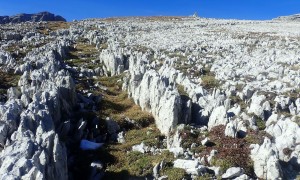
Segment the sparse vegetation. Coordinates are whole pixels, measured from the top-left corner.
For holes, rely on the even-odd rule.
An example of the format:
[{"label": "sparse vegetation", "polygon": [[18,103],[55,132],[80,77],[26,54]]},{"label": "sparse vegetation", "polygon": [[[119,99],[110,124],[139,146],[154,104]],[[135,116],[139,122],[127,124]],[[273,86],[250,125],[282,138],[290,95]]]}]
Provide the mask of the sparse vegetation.
[{"label": "sparse vegetation", "polygon": [[103,65],[97,61],[96,65],[94,61],[93,63],[92,60],[96,60],[99,52],[94,45],[89,45],[91,44],[86,43],[84,39],[79,39],[74,45],[69,52],[67,56],[69,57],[65,60],[66,62],[67,63],[72,66],[89,68],[90,69],[94,69],[98,67],[102,67]]},{"label": "sparse vegetation", "polygon": [[163,168],[161,175],[165,175],[168,176],[168,179],[177,180],[181,180],[185,178],[186,176],[186,174],[184,170],[183,169],[175,168],[168,167],[164,169]]},{"label": "sparse vegetation", "polygon": [[55,31],[61,29],[68,29],[70,27],[70,23],[59,21],[55,22],[46,22],[41,26],[37,28],[38,32],[45,35],[50,35],[48,34],[52,31]]},{"label": "sparse vegetation", "polygon": [[176,87],[178,91],[179,94],[184,96],[188,96],[187,92],[185,90],[183,85],[177,84]]},{"label": "sparse vegetation", "polygon": [[251,163],[251,159],[249,155],[250,151],[249,147],[250,143],[247,142],[246,139],[226,137],[224,134],[225,128],[226,127],[222,125],[214,127],[209,133],[208,136],[213,143],[214,141],[214,145],[212,147],[208,147],[199,155],[209,155],[211,150],[217,150],[218,153],[214,157],[212,161],[212,164],[221,167],[223,171],[225,171],[230,167],[236,166],[244,168],[245,172],[249,175],[253,177],[254,176],[254,172],[253,167]]},{"label": "sparse vegetation", "polygon": [[134,102],[131,98],[128,98],[127,92],[123,92],[121,87],[122,85],[121,81],[118,81],[122,78],[122,74],[118,76],[108,77],[102,77],[97,80],[100,84],[107,87],[108,88],[107,90],[102,92],[102,93],[104,97],[102,104],[102,108],[101,115],[103,118],[106,117],[111,117],[119,123],[122,124],[126,123],[124,121],[126,117],[136,122],[138,126],[143,127],[144,127],[154,122],[154,120],[151,114],[147,112],[141,110],[141,108],[137,105]]},{"label": "sparse vegetation", "polygon": [[7,91],[8,88],[12,87],[16,87],[20,78],[20,76],[15,74],[11,72],[8,72],[0,71],[0,77],[1,75],[0,82],[0,95],[5,95]]},{"label": "sparse vegetation", "polygon": [[217,158],[213,158],[211,163],[213,166],[220,167],[222,172],[224,172],[231,167],[235,166],[235,162],[231,159],[227,158],[229,159],[223,158],[221,159]]},{"label": "sparse vegetation", "polygon": [[234,95],[230,96],[229,98],[231,101],[231,105],[237,104],[240,105],[241,109],[241,110],[245,110],[247,108],[247,104],[239,97]]},{"label": "sparse vegetation", "polygon": [[207,89],[216,88],[214,87],[219,87],[219,81],[215,79],[215,76],[211,75],[205,75],[201,77],[202,81],[201,85],[205,88]]},{"label": "sparse vegetation", "polygon": [[258,126],[259,130],[264,130],[266,127],[265,123],[266,125],[266,122],[264,120],[259,117],[256,116],[256,125]]},{"label": "sparse vegetation", "polygon": [[[157,163],[164,161],[166,165],[163,169],[161,175],[180,176],[185,173],[183,170],[176,172],[170,170],[173,162],[174,158],[173,154],[168,152],[169,151],[164,151],[160,154],[155,155],[147,154],[143,154],[139,152],[132,151],[128,152],[124,151],[123,152],[118,145],[110,147],[110,151],[116,159],[115,163],[111,164],[108,164],[105,177],[104,179],[114,179],[121,176],[121,177],[126,179],[130,177],[140,177],[151,176],[153,168]],[[126,174],[123,172],[127,172]]]}]

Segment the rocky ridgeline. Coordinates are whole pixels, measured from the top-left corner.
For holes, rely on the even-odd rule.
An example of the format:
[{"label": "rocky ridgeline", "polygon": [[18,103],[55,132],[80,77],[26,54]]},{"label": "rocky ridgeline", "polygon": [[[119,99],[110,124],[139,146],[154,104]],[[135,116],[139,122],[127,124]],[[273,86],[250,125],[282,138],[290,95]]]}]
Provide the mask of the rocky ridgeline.
[{"label": "rocky ridgeline", "polygon": [[300,14],[294,14],[296,15],[285,16],[281,16],[277,18],[273,19],[275,20],[282,21],[300,21]]},{"label": "rocky ridgeline", "polygon": [[[299,121],[300,102],[298,85],[300,85],[299,42],[298,23],[282,21],[246,21],[167,17],[147,18],[97,19],[74,22],[66,29],[56,29],[46,33],[42,30],[46,25],[42,23],[27,23],[17,24],[11,29],[3,25],[0,58],[1,70],[7,73],[13,71],[20,76],[17,87],[7,89],[6,101],[0,104],[0,144],[3,149],[0,154],[0,174],[2,178],[63,179],[75,179],[83,159],[90,159],[92,169],[88,173],[94,179],[104,177],[102,160],[93,150],[98,149],[106,142],[117,141],[121,144],[126,143],[126,129],[109,117],[105,120],[106,130],[99,131],[100,119],[94,118],[88,121],[88,117],[76,118],[78,112],[95,116],[99,110],[97,105],[102,104],[102,97],[94,94],[97,89],[107,92],[107,87],[91,82],[102,76],[120,76],[123,89],[143,111],[149,112],[154,116],[156,126],[165,137],[166,148],[177,157],[172,163],[173,168],[184,169],[191,178],[208,175],[212,178],[243,179],[259,178],[266,179],[294,179],[299,173],[300,134]],[[142,142],[133,146],[131,150],[154,156],[164,148],[150,147]],[[165,165],[163,160],[153,167],[153,178],[162,179]],[[86,89],[78,89],[79,82],[84,82]],[[76,59],[69,54],[76,50]],[[127,123],[134,124],[131,120],[127,118]],[[80,149],[88,154],[78,153]],[[21,27],[26,27],[28,31],[23,31]]]},{"label": "rocky ridgeline", "polygon": [[39,12],[41,13],[31,14],[20,14],[12,16],[0,16],[0,24],[16,23],[29,22],[33,22],[50,21],[66,21],[62,16],[51,14],[53,13],[45,12]]}]

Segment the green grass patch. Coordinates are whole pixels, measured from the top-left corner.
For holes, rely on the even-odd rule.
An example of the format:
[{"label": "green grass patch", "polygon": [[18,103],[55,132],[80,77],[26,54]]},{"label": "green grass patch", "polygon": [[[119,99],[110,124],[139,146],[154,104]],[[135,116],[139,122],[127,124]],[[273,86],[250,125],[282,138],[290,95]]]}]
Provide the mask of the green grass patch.
[{"label": "green grass patch", "polygon": [[163,168],[161,175],[167,175],[168,177],[168,179],[173,180],[181,180],[185,178],[186,178],[187,175],[183,169],[177,168],[168,167],[164,169]]},{"label": "green grass patch", "polygon": [[261,118],[256,116],[256,124],[259,130],[264,130],[266,127],[266,122]]},{"label": "green grass patch", "polygon": [[[121,174],[123,175],[122,179],[127,179],[131,177],[140,177],[151,176],[153,168],[156,164],[161,162],[162,161],[163,161],[167,164],[165,168],[171,168],[172,164],[174,160],[174,155],[168,151],[164,151],[160,154],[156,155],[147,154],[143,154],[139,152],[133,152],[135,151],[128,152],[120,151],[122,150],[113,149],[112,153],[116,159],[116,163],[107,166],[106,175],[104,179],[114,179],[118,177],[120,177],[120,173]],[[170,170],[166,171],[163,168],[162,172],[162,174],[166,174],[173,175],[177,173],[175,172],[171,172]]]}]

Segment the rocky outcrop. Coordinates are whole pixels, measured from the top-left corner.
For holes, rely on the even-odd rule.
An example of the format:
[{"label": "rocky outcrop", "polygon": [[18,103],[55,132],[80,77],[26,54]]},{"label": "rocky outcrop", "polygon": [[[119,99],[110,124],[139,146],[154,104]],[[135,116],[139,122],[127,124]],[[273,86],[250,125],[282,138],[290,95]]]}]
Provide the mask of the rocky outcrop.
[{"label": "rocky outcrop", "polygon": [[282,16],[278,17],[273,19],[273,20],[278,21],[295,21],[299,22],[300,20],[300,14],[294,14],[296,15]]},{"label": "rocky outcrop", "polygon": [[167,79],[163,79],[156,71],[152,70],[146,71],[146,67],[142,64],[140,59],[136,58],[130,57],[129,62],[129,69],[130,77],[127,88],[130,96],[134,99],[135,103],[141,106],[142,109],[150,112],[153,114],[157,126],[163,134],[168,134],[180,121],[182,109],[182,104],[180,96],[177,90],[175,89],[169,84]]},{"label": "rocky outcrop", "polygon": [[282,171],[281,167],[279,163],[278,151],[275,145],[268,138],[264,138],[264,142],[261,146],[257,144],[255,145],[251,145],[250,148],[252,148],[251,153],[251,157],[254,162],[254,171],[258,178],[267,179],[278,179],[282,177]]},{"label": "rocky outcrop", "polygon": [[174,166],[175,168],[179,168],[184,169],[187,173],[198,176],[205,173],[206,171],[206,167],[202,165],[196,160],[190,160],[176,159],[174,162]]},{"label": "rocky outcrop", "polygon": [[65,70],[61,69],[60,60],[64,55],[69,45],[64,41],[58,41],[51,43],[33,51],[25,58],[27,62],[34,63],[36,68],[31,67],[19,69],[23,74],[19,81],[20,94],[17,96],[10,92],[9,99],[4,105],[0,105],[1,128],[0,129],[0,143],[3,148],[0,154],[0,159],[1,165],[0,169],[1,179],[13,179],[17,178],[32,179],[68,179],[66,146],[60,140],[58,132],[56,132],[56,128],[65,123],[62,117],[66,118],[71,113],[71,109],[74,105],[76,101],[75,86],[70,76]]},{"label": "rocky outcrop", "polygon": [[62,16],[51,14],[53,13],[45,12],[39,12],[41,13],[31,14],[20,14],[12,16],[0,16],[0,24],[14,23],[29,22],[33,22],[50,21],[66,21]]},{"label": "rocky outcrop", "polygon": [[241,168],[237,167],[233,167],[228,169],[227,169],[226,173],[222,175],[222,178],[227,179],[231,179],[236,178],[240,176],[244,173],[244,170]]}]

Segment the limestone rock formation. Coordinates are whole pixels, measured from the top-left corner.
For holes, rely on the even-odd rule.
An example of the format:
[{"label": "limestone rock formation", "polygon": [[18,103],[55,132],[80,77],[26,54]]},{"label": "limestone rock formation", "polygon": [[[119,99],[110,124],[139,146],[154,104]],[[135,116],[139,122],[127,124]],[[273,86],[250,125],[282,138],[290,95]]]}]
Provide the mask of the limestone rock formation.
[{"label": "limestone rock formation", "polygon": [[298,21],[296,22],[300,21],[300,14],[295,14],[293,15],[285,16],[281,16],[277,18],[273,19],[273,20],[278,21]]},{"label": "limestone rock formation", "polygon": [[[250,21],[228,20],[182,17],[165,17],[110,19],[93,19],[55,24],[44,22],[33,23],[37,21],[65,20],[48,13],[42,13],[35,15],[22,15],[0,18],[0,75],[0,179],[73,179],[79,177],[99,179],[106,176],[107,164],[112,170],[115,163],[139,165],[135,162],[106,162],[104,158],[114,159],[100,148],[108,150],[115,148],[117,154],[127,156],[120,161],[136,161],[135,156],[150,163],[141,163],[143,167],[136,172],[131,171],[129,175],[146,176],[153,173],[156,179],[166,179],[166,168],[182,168],[192,178],[204,175],[216,180],[220,175],[225,179],[249,179],[258,177],[264,179],[295,179],[299,173],[300,163],[299,128],[300,106],[299,87],[300,83],[299,42],[299,30],[298,15],[274,21]],[[143,110],[154,117],[147,119],[144,114],[138,114]],[[254,173],[248,166],[250,157],[254,165]],[[228,167],[222,172],[223,166],[228,164],[235,167]],[[174,156],[180,159],[167,163]]]},{"label": "limestone rock formation", "polygon": [[62,16],[51,14],[53,13],[45,12],[39,12],[41,13],[31,14],[20,14],[12,16],[0,16],[0,24],[14,23],[29,22],[27,21],[32,22],[51,21],[66,21]]}]

